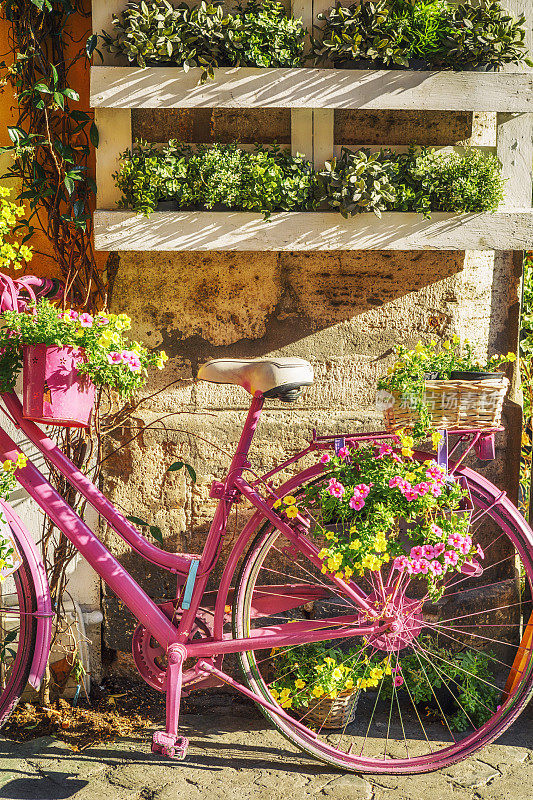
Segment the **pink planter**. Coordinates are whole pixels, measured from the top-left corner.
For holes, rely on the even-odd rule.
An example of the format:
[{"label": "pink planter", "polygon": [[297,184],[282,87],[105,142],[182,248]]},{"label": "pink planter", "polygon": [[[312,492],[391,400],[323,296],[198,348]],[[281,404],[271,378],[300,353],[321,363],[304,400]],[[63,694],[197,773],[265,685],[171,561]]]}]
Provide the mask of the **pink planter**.
[{"label": "pink planter", "polygon": [[77,366],[84,358],[81,348],[38,345],[23,346],[23,418],[42,423],[72,427],[88,427],[90,424],[95,395],[95,386],[87,376],[78,374]]}]

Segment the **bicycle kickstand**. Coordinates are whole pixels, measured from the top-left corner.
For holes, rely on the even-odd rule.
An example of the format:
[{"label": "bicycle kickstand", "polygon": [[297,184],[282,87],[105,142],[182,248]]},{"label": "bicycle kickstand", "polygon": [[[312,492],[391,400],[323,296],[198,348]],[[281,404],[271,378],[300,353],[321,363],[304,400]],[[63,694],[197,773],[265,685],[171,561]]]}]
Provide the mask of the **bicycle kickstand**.
[{"label": "bicycle kickstand", "polygon": [[180,760],[185,758],[189,742],[188,738],[178,735],[178,729],[182,681],[183,664],[186,657],[186,648],[180,644],[172,644],[168,649],[168,665],[166,673],[166,730],[154,732],[152,743],[152,752]]}]

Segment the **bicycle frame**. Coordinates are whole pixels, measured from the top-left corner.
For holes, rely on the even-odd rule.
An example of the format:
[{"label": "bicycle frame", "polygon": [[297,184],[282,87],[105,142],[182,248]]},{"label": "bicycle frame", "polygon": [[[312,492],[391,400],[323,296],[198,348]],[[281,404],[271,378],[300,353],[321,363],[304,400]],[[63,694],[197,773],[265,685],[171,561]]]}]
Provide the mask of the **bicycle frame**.
[{"label": "bicycle frame", "polygon": [[[371,622],[377,615],[356,583],[347,584],[332,578],[354,602],[355,609],[365,615],[365,623],[361,624],[358,612],[353,615],[354,625],[332,631],[331,626],[338,622],[335,618],[257,628],[249,638],[235,640],[223,634],[224,612],[236,564],[258,520],[268,520],[317,567],[321,566],[317,548],[306,536],[308,521],[299,516],[291,526],[271,508],[277,496],[273,491],[268,503],[259,495],[255,485],[244,480],[243,473],[250,468],[247,456],[260,416],[264,400],[260,392],[254,396],[226,481],[213,483],[211,494],[219,500],[200,560],[189,609],[183,611],[177,628],[77,514],[55,490],[31,461],[16,473],[18,481],[72,543],[110,588],[124,603],[138,620],[165,649],[176,644],[185,645],[188,657],[209,658],[218,654],[299,644],[313,641],[375,634],[389,629],[389,623],[384,618]],[[23,419],[21,403],[13,392],[1,396],[6,408],[4,412],[50,462],[132,548],[148,561],[176,574],[179,587],[185,580],[192,561],[187,555],[168,553],[153,545],[139,533],[96,487],[33,422]],[[210,573],[217,562],[220,544],[225,533],[230,509],[242,494],[258,511],[240,535],[226,564],[215,605],[213,637],[187,642],[203,598]],[[290,608],[301,603],[297,587],[289,584],[286,593],[268,597],[268,613]],[[0,428],[0,458],[15,460],[21,451],[4,430]],[[269,478],[310,451],[311,446],[264,476]],[[325,596],[323,589],[305,586],[306,601]],[[309,477],[320,474],[322,468],[318,466],[306,471]],[[291,490],[291,480],[282,487],[283,495]],[[353,621],[344,617],[344,623]]]}]

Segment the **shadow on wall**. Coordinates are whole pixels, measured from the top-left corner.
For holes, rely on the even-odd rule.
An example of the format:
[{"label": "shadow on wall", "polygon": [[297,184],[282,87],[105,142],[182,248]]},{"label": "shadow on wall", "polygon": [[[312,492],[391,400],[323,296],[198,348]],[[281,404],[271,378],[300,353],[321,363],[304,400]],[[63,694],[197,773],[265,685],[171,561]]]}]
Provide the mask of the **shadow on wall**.
[{"label": "shadow on wall", "polygon": [[[156,253],[122,253],[111,297],[111,308],[127,311],[135,319],[135,334],[143,337],[147,343],[164,347],[169,355],[191,364],[194,375],[199,364],[212,357],[258,357],[283,348],[290,354],[309,356],[309,341],[301,349],[292,346],[311,336],[314,358],[330,358],[333,353],[348,355],[350,351],[381,356],[399,341],[403,341],[414,326],[420,336],[433,331],[445,334],[448,318],[431,292],[418,303],[394,303],[414,292],[419,292],[459,273],[464,265],[464,252],[341,252],[331,253]],[[345,331],[332,331],[333,327],[346,322],[352,323]],[[356,319],[367,312],[373,312],[371,321]],[[405,319],[407,307],[420,319]]]}]

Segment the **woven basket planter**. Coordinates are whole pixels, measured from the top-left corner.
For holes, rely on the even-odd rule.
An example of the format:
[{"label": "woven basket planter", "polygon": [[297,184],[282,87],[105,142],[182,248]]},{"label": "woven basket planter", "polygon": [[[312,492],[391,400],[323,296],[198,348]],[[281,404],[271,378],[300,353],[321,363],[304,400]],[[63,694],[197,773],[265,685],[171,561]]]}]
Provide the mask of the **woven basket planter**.
[{"label": "woven basket planter", "polygon": [[341,693],[335,698],[322,698],[301,715],[305,722],[319,728],[334,729],[343,728],[354,720],[356,713],[360,691],[349,690]]},{"label": "woven basket planter", "polygon": [[[431,427],[438,430],[491,429],[500,426],[503,404],[509,385],[508,380],[502,373],[501,377],[484,380],[431,380],[425,382],[424,401],[431,415]],[[386,427],[390,431],[413,427],[419,420],[419,415],[416,409],[416,399],[391,392],[389,405],[383,410]]]}]

